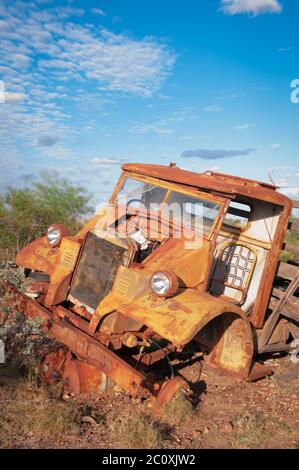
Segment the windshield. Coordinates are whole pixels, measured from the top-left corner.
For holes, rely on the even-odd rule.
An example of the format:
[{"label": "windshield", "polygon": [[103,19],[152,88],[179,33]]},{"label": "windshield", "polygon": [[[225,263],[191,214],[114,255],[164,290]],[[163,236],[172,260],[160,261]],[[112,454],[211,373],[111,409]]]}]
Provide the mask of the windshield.
[{"label": "windshield", "polygon": [[220,207],[219,203],[184,193],[169,190],[165,188],[131,178],[126,178],[116,198],[116,202],[120,205],[146,212],[149,210],[156,213],[160,212],[164,219],[168,220],[182,226],[189,228],[194,231],[199,228],[206,235],[210,234],[219,213]]},{"label": "windshield", "polygon": [[178,192],[172,191],[167,199],[167,204],[166,209],[163,208],[162,212],[172,210],[174,220],[178,217],[183,221],[184,226],[193,229],[202,229],[204,234],[209,234],[219,213],[220,205],[213,201],[209,201],[198,197],[194,197],[190,195]]},{"label": "windshield", "polygon": [[123,205],[129,207],[133,209],[145,209],[158,210],[159,205],[163,202],[167,192],[167,189],[157,186],[141,181],[130,178],[127,178],[124,183],[117,196],[116,201],[118,204]]}]

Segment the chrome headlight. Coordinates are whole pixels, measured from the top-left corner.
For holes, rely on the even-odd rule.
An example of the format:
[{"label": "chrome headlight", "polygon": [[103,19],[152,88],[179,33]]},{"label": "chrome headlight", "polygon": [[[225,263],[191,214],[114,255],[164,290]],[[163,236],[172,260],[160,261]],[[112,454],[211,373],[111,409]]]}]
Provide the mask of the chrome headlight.
[{"label": "chrome headlight", "polygon": [[62,239],[62,237],[67,235],[68,233],[67,229],[62,225],[58,224],[54,224],[56,225],[52,225],[48,228],[46,236],[49,244],[54,247],[59,245]]},{"label": "chrome headlight", "polygon": [[158,271],[153,274],[151,278],[151,283],[150,281],[152,291],[157,295],[161,297],[170,297],[174,295],[178,290],[179,284],[177,276],[172,271],[168,271]]}]

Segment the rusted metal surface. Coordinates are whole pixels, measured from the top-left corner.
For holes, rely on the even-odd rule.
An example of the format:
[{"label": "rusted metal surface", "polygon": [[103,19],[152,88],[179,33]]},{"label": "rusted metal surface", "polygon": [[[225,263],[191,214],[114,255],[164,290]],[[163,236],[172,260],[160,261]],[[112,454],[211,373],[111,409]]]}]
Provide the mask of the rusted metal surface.
[{"label": "rusted metal surface", "polygon": [[169,345],[163,348],[157,349],[155,351],[133,355],[133,359],[135,359],[137,363],[141,363],[147,366],[149,366],[163,359],[176,350],[174,346]]},{"label": "rusted metal surface", "polygon": [[122,257],[125,251],[125,247],[119,246],[107,240],[99,238],[89,231],[83,247],[81,255],[71,286],[70,295],[82,304],[87,306],[94,310],[111,289],[116,273],[117,269],[122,262]]},{"label": "rusted metal surface", "polygon": [[99,393],[107,391],[107,389],[113,387],[113,382],[98,368],[81,360],[75,359],[69,350],[61,348],[46,355],[41,362],[41,375],[45,382],[49,384],[54,384],[58,382],[62,383],[64,390],[76,394]]},{"label": "rusted metal surface", "polygon": [[178,376],[177,376],[165,382],[162,387],[157,396],[157,400],[160,406],[162,407],[172,400],[171,399],[175,397],[178,393],[182,392],[187,394],[190,391],[188,383],[182,377]]},{"label": "rusted metal surface", "polygon": [[125,171],[148,176],[159,179],[204,189],[218,191],[227,194],[242,194],[250,197],[254,193],[257,198],[267,201],[272,201],[282,205],[290,204],[290,200],[285,196],[275,191],[275,186],[269,184],[228,175],[220,174],[220,177],[216,172],[204,173],[195,173],[175,167],[166,167],[161,165],[141,164],[123,164],[122,167]]},{"label": "rusted metal surface", "polygon": [[117,383],[132,395],[135,396],[139,393],[143,393],[143,383],[146,377],[141,373],[136,370],[126,362],[104,346],[98,341],[92,338],[78,328],[65,321],[65,319],[54,314],[41,305],[25,295],[16,291],[12,285],[9,290],[16,298],[18,310],[30,318],[41,318],[43,326],[49,336],[55,339],[64,345],[80,359],[81,358],[97,368]]},{"label": "rusted metal surface", "polygon": [[[127,176],[141,177],[146,181],[167,182],[170,186],[181,185],[186,191],[191,188],[197,188],[197,192],[201,189],[211,191],[221,192],[228,198],[234,198],[238,195],[256,198],[258,200],[276,204],[284,208],[280,218],[280,222],[269,250],[264,269],[264,275],[261,281],[253,310],[250,314],[250,320],[256,328],[262,328],[271,292],[272,284],[274,280],[278,262],[287,227],[293,206],[292,201],[285,196],[275,190],[274,186],[269,185],[246,179],[233,177],[229,175],[206,174],[197,174],[177,168],[166,167],[159,165],[133,164],[126,164],[121,167],[125,170],[118,184]],[[115,201],[112,196],[111,201]]]},{"label": "rusted metal surface", "polygon": [[72,237],[64,237],[61,242],[56,265],[52,269],[49,288],[45,302],[46,306],[56,305],[65,300],[68,292],[70,282],[77,260],[81,247],[80,241]]},{"label": "rusted metal surface", "polygon": [[51,274],[57,263],[58,258],[59,254],[59,249],[51,247],[47,241],[46,237],[42,237],[32,242],[21,250],[16,257],[16,263],[20,266],[34,270],[43,272],[49,274]]},{"label": "rusted metal surface", "polygon": [[39,281],[32,281],[27,288],[26,293],[28,295],[32,297],[33,298],[35,298],[39,296],[44,295],[47,293],[49,286],[49,284],[45,282]]},{"label": "rusted metal surface", "polygon": [[[201,284],[204,286],[207,281],[211,263],[210,262],[211,253],[213,248],[209,242],[203,240],[202,245],[198,248],[191,250],[186,250],[184,246],[184,240],[180,239],[169,239],[164,246],[164,250],[160,251],[156,251],[147,259],[146,264],[151,271],[159,270],[163,266],[167,267],[167,269],[174,271],[181,280],[183,284],[191,288],[195,287]],[[194,263],[195,258],[201,261],[197,263]],[[192,269],[189,268],[192,264]]]},{"label": "rusted metal surface", "polygon": [[[50,247],[46,237],[40,238],[23,249],[17,256],[17,264],[50,275],[50,281],[36,301],[22,295],[18,296],[20,308],[27,316],[42,318],[46,332],[64,345],[68,351],[56,352],[45,359],[49,377],[57,373],[73,392],[104,390],[111,382],[115,382],[131,394],[154,394],[162,404],[183,386],[181,378],[174,378],[163,385],[160,380],[156,382],[145,370],[172,352],[180,351],[192,341],[205,351],[205,360],[212,366],[238,379],[255,380],[271,372],[252,360],[254,351],[252,328],[267,349],[270,336],[278,348],[282,337],[286,346],[288,334],[296,334],[296,300],[292,299],[292,312],[289,299],[284,295],[270,298],[276,273],[292,281],[296,271],[292,265],[278,264],[293,205],[291,201],[269,184],[219,173],[197,174],[171,166],[132,164],[126,164],[108,205],[90,220],[75,237],[63,236],[57,247]],[[175,238],[181,225],[174,221],[165,222],[161,209],[156,213],[125,208],[121,217],[114,214],[118,193],[127,178],[132,178],[144,184],[162,187],[164,202],[173,191],[190,197],[206,199],[212,207],[218,207],[217,215],[198,247],[186,250],[185,237]],[[247,281],[240,288],[243,297],[239,300],[223,293],[226,287],[234,289],[234,283],[223,277],[223,291],[215,292],[211,289],[211,281],[217,259],[227,259],[223,246],[232,246],[230,259],[234,257],[237,246],[246,246],[254,255],[251,272],[246,259],[240,255],[239,263],[231,263],[225,274],[237,269],[235,279],[240,280],[241,262],[246,264]],[[170,298],[160,297],[152,291],[150,280],[155,272],[171,272],[173,287]],[[247,205],[254,211],[243,228],[229,227],[225,223],[227,213],[242,217],[244,211],[230,206],[233,200]],[[141,231],[146,240],[148,252],[142,252],[135,239],[129,237],[133,227]],[[166,340],[167,346],[142,354],[155,338]],[[246,311],[243,307],[253,283],[258,284],[251,304]],[[274,311],[275,321],[265,323],[265,316],[270,306]],[[114,237],[106,230],[114,224],[119,234]],[[155,230],[149,232],[148,221],[154,222]],[[279,321],[282,313],[288,321]],[[136,362],[142,370],[135,370]],[[257,223],[256,233],[252,228]]]},{"label": "rusted metal surface", "polygon": [[253,382],[260,379],[273,374],[273,370],[257,362],[253,361],[248,377],[247,376],[246,381],[250,382],[252,381]]}]

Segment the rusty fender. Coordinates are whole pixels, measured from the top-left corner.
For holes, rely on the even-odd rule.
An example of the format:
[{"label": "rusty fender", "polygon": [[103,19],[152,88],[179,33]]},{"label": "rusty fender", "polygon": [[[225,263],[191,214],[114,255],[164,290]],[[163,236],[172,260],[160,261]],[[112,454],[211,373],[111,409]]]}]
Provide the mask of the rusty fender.
[{"label": "rusty fender", "polygon": [[182,289],[174,298],[164,299],[159,298],[152,293],[147,293],[129,304],[118,309],[122,313],[129,316],[153,329],[157,333],[168,340],[178,348],[182,347],[194,339],[203,344],[207,344],[209,351],[206,361],[224,372],[241,379],[246,379],[249,375],[254,349],[251,325],[245,314],[238,306],[194,289]]}]

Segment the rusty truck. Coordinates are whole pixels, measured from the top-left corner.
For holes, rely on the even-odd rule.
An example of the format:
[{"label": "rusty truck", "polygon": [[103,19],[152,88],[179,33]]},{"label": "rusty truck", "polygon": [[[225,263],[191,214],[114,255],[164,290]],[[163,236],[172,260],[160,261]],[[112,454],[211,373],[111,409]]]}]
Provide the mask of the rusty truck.
[{"label": "rusty truck", "polygon": [[[56,340],[59,346],[44,356],[41,362],[41,374],[47,382],[62,381],[64,387],[74,393],[101,392],[115,385],[133,396],[153,397],[162,403],[169,400],[178,390],[189,387],[176,368],[171,365],[174,358],[202,356],[208,365],[237,379],[252,381],[268,375],[270,371],[260,360],[261,354],[291,350],[299,337],[299,301],[296,294],[299,283],[299,270],[296,264],[280,262],[281,251],[291,249],[284,246],[287,230],[298,230],[298,224],[290,227],[292,209],[299,205],[282,194],[271,184],[215,172],[197,173],[179,168],[175,165],[133,164],[122,164],[122,172],[108,204],[89,220],[75,236],[71,236],[63,225],[52,225],[44,236],[32,242],[18,253],[16,260],[37,287],[33,296],[15,292],[20,312],[31,318],[39,318],[47,334]],[[175,204],[187,219],[169,213],[170,204]],[[193,244],[198,226],[201,241]]]}]

